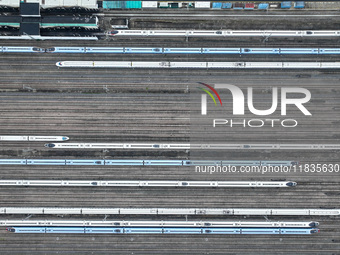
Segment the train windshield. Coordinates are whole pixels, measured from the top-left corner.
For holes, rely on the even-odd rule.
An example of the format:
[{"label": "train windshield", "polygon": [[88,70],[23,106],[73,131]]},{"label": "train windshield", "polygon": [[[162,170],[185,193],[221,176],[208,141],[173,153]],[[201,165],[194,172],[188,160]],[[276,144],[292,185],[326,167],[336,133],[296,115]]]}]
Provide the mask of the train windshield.
[{"label": "train windshield", "polygon": [[45,52],[45,49],[44,48],[34,47],[33,46],[33,51],[36,52]]}]

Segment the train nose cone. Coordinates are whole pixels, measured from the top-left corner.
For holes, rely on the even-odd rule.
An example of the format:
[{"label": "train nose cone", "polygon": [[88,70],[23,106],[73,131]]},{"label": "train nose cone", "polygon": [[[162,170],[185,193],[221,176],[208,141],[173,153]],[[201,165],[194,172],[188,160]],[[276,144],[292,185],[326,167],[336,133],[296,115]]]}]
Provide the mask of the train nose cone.
[{"label": "train nose cone", "polygon": [[62,137],[62,140],[66,141],[69,140],[69,137]]},{"label": "train nose cone", "polygon": [[316,227],[320,224],[317,222],[313,222],[308,225],[311,227]]},{"label": "train nose cone", "polygon": [[298,184],[295,182],[289,182],[285,185],[292,187],[292,186],[296,186]]}]

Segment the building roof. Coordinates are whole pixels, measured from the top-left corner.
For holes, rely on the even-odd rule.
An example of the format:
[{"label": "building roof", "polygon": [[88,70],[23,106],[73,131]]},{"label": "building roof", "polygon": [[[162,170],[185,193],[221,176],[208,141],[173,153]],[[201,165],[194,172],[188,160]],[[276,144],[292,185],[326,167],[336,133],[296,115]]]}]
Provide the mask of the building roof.
[{"label": "building roof", "polygon": [[[20,27],[19,32],[20,35],[30,35],[28,36],[36,35],[40,35],[40,28],[53,27],[82,27],[97,28],[98,18],[94,16],[90,17],[68,16],[63,15],[59,16],[49,16],[41,17],[39,3],[20,3],[20,16],[0,16],[0,26]],[[25,0],[30,1],[32,0]]]},{"label": "building roof", "polygon": [[21,35],[40,35],[40,27],[39,23],[21,23],[19,33]]},{"label": "building roof", "polygon": [[6,23],[4,22],[11,23],[20,23],[22,18],[20,17],[22,16],[18,16],[12,15],[14,16],[8,16],[0,15],[0,23]]},{"label": "building roof", "polygon": [[41,23],[46,23],[61,24],[60,27],[63,24],[96,24],[96,18],[95,16],[89,17],[68,16],[46,16],[42,17]]},{"label": "building roof", "polygon": [[39,3],[20,3],[20,15],[23,16],[40,16],[40,10]]},{"label": "building roof", "polygon": [[[63,7],[73,7],[94,8],[98,8],[97,1],[98,0],[27,0],[24,2],[35,3],[39,3],[42,8]],[[19,7],[21,3],[21,0],[0,0],[0,5],[4,6]]]}]

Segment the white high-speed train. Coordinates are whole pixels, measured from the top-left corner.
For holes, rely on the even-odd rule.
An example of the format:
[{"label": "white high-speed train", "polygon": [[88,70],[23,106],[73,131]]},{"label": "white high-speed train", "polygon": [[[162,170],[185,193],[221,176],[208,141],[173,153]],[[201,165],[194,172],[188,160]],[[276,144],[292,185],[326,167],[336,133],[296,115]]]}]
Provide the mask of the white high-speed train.
[{"label": "white high-speed train", "polygon": [[317,55],[340,54],[340,48],[234,48],[183,48],[176,48],[154,47],[129,47],[131,46],[123,47],[70,47],[64,46],[45,48],[32,47],[14,46],[0,46],[0,53],[49,53],[84,54],[82,53],[88,54],[97,53],[104,54],[242,54],[277,54],[308,54]]},{"label": "white high-speed train", "polygon": [[171,69],[185,68],[200,69],[336,69],[340,68],[340,62],[189,62],[149,61],[61,61],[56,63],[56,67],[69,68],[137,68],[151,68],[164,69],[162,68]]},{"label": "white high-speed train", "polygon": [[269,209],[257,208],[115,208],[75,207],[21,207],[0,207],[0,214],[36,214],[49,215],[53,214],[57,215],[61,214],[76,215],[135,215],[144,215],[225,215],[265,215],[296,216],[336,216],[340,216],[340,208],[336,209],[314,209],[316,208],[296,209],[291,208],[287,209],[275,209],[267,208]]},{"label": "white high-speed train", "polygon": [[0,46],[0,52],[7,53],[41,53],[45,52],[45,49],[43,48],[36,47],[32,47],[14,46]]},{"label": "white high-speed train", "polygon": [[58,165],[79,166],[83,165],[92,166],[156,166],[219,166],[264,166],[293,166],[298,165],[298,161],[284,160],[179,160],[169,159],[165,160],[145,159],[108,159],[104,160],[100,159],[0,159],[0,165]]},{"label": "white high-speed train", "polygon": [[54,148],[61,148],[65,149],[68,148],[73,149],[77,148],[86,149],[105,149],[103,148],[110,149],[190,149],[190,144],[156,144],[144,143],[136,144],[114,143],[68,143],[64,144],[60,143],[52,143],[48,144],[45,144],[45,147]]},{"label": "white high-speed train", "polygon": [[81,221],[77,220],[67,221],[43,220],[0,220],[0,226],[94,226],[98,227],[115,226],[122,226],[145,227],[211,227],[289,227],[296,228],[315,227],[319,226],[319,223],[314,221],[308,222],[275,222],[261,221],[257,222],[251,221],[212,221],[208,222],[202,221]]},{"label": "white high-speed train", "polygon": [[292,187],[297,185],[297,182],[287,181],[172,181],[170,180],[166,181],[156,180],[158,181],[146,180],[141,180],[137,181],[131,180],[109,180],[105,181],[87,180],[0,180],[0,186],[93,186],[127,187],[194,187],[252,187],[272,188],[285,187]]},{"label": "white high-speed train", "polygon": [[128,47],[55,47],[44,49],[48,53],[64,53],[68,54],[79,53],[83,53],[90,54],[94,53],[107,54],[239,54],[243,55],[256,54],[307,54],[317,55],[340,54],[340,48],[189,48],[181,48],[151,47],[132,47],[126,46]]},{"label": "white high-speed train", "polygon": [[232,149],[247,149],[251,150],[264,149],[283,150],[287,149],[292,150],[340,150],[340,144],[156,144],[146,143],[136,144],[114,143],[53,143],[47,143],[44,147],[63,149],[170,149],[177,150],[181,149],[185,150],[192,149],[223,149],[227,150]]},{"label": "white high-speed train", "polygon": [[58,234],[114,234],[175,234],[220,234],[234,234],[241,235],[239,234],[266,235],[287,235],[285,234],[294,235],[302,235],[319,233],[321,231],[316,228],[239,228],[241,227],[233,228],[225,228],[217,227],[219,228],[207,227],[141,227],[121,226],[99,227],[88,226],[74,227],[38,226],[16,226],[12,227],[7,227],[6,230],[12,233],[22,233],[27,234],[31,233],[36,234],[47,234],[51,233]]},{"label": "white high-speed train", "polygon": [[306,37],[336,37],[340,36],[340,31],[335,30],[261,30],[221,30],[218,31],[214,30],[195,30],[191,31],[187,30],[114,30],[109,32],[108,31],[108,35],[117,36],[144,36],[179,37],[243,37]]},{"label": "white high-speed train", "polygon": [[176,48],[154,47],[129,47],[131,46],[123,47],[71,47],[63,46],[46,48],[15,46],[0,46],[0,53],[61,53],[72,54],[83,53],[90,54],[94,53],[107,54],[308,54],[317,55],[340,54],[340,48],[234,48]]},{"label": "white high-speed train", "polygon": [[63,136],[0,136],[0,141],[65,141],[69,140],[69,137]]}]

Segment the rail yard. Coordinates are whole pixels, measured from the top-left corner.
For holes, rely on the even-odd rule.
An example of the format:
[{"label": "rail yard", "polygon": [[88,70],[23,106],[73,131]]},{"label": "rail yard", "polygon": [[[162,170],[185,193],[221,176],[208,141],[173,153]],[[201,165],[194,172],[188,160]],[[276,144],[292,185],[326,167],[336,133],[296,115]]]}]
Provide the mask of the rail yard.
[{"label": "rail yard", "polygon": [[[1,254],[320,254],[338,254],[340,249],[340,169],[340,141],[339,38],[338,25],[340,18],[336,10],[275,10],[259,16],[259,10],[252,12],[232,10],[158,9],[153,10],[99,10],[83,17],[97,22],[98,28],[42,30],[41,36],[67,36],[95,38],[99,40],[14,40],[4,39],[9,30],[2,25],[0,33],[0,243]],[[252,113],[275,107],[274,88],[306,88],[311,94],[311,99],[300,104],[295,101],[287,102],[287,116],[282,115],[283,95],[282,89],[277,97],[277,111],[259,116]],[[238,87],[244,94],[244,115],[233,115],[233,97],[216,87],[216,91],[210,89],[215,83]],[[192,63],[261,63],[255,68],[206,68],[193,68]],[[110,23],[115,16],[129,19],[129,29],[113,29]],[[218,116],[226,124],[233,121],[234,126],[224,125],[214,129],[204,121],[210,116]],[[94,68],[95,62],[130,63],[130,69],[122,66]],[[278,124],[283,118],[297,121],[298,125],[291,127]],[[62,67],[55,63],[87,63],[86,67]],[[260,124],[269,118],[277,121],[277,126]],[[170,68],[167,63],[185,63],[177,68]],[[201,110],[203,99],[207,100],[205,116]],[[150,63],[163,63],[163,68],[153,68]],[[300,63],[292,68],[284,68],[285,63]],[[301,100],[301,95],[293,95],[289,100]],[[133,62],[146,64],[133,69]],[[276,68],[265,68],[276,63],[282,63]],[[234,37],[230,31],[243,31]],[[334,65],[322,67],[323,62]],[[312,115],[303,114],[306,108]]]}]

